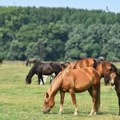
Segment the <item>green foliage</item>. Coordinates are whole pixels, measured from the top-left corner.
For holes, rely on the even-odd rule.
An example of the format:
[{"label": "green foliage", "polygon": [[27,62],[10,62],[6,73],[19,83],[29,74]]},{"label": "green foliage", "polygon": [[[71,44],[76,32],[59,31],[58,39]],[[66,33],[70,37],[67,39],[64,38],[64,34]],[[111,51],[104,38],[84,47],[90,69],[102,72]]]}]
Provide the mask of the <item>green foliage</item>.
[{"label": "green foliage", "polygon": [[35,57],[40,58],[38,59],[49,61],[54,60],[52,61],[63,60],[61,61],[68,60],[79,59],[85,57],[97,57],[102,55],[109,60],[119,61],[120,57],[119,53],[120,51],[119,47],[120,31],[120,13],[115,14],[115,13],[106,12],[101,10],[92,10],[90,11],[81,9],[63,8],[46,8],[42,7],[38,8],[34,7],[0,7],[0,47],[0,56],[5,59],[12,60],[24,60],[28,58]]}]

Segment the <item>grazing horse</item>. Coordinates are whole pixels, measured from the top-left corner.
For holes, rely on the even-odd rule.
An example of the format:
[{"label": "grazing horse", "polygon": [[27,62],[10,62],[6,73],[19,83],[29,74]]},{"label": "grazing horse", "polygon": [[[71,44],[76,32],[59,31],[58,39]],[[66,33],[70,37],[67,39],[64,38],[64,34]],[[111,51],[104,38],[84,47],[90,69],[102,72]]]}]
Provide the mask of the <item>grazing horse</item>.
[{"label": "grazing horse", "polygon": [[30,58],[32,59],[28,59],[26,62],[26,66],[31,66],[31,63],[35,63],[39,60],[36,58]]},{"label": "grazing horse", "polygon": [[69,92],[71,96],[72,100],[73,103],[75,108],[74,113],[74,115],[77,115],[78,110],[77,107],[75,93],[80,93],[86,91],[87,89],[92,97],[92,109],[90,113],[90,115],[95,114],[97,113],[99,108],[100,102],[100,77],[98,73],[94,68],[90,67],[84,67],[86,68],[77,69],[73,69],[71,70],[67,68],[65,69],[57,75],[57,77],[53,80],[51,85],[47,92],[46,93],[44,100],[44,104],[43,111],[44,113],[48,113],[51,110],[55,103],[54,98],[58,91],[60,91],[61,100],[60,103],[60,112],[61,114],[63,110],[63,106],[64,100],[65,92]]},{"label": "grazing horse", "polygon": [[38,84],[40,84],[40,80],[42,80],[43,85],[44,83],[44,81],[42,75],[52,75],[54,72],[56,77],[57,75],[62,69],[62,67],[59,63],[55,62],[46,63],[38,61],[39,62],[36,62],[30,70],[26,78],[26,83],[29,84],[31,83],[31,80],[34,74],[37,74],[38,76]]},{"label": "grazing horse", "polygon": [[[98,73],[100,77],[100,80],[103,76],[104,80],[104,81],[106,85],[110,83],[108,82],[111,82],[110,75],[112,73],[116,74],[117,70],[116,66],[111,63],[108,61],[100,61],[102,60],[98,61],[100,60],[96,61],[95,59],[91,58],[89,58],[91,59],[87,58],[82,60],[82,68],[89,67],[94,67],[94,70],[95,68]],[[81,64],[75,64],[74,67],[74,69],[80,69],[81,67],[81,66],[78,65],[81,65]],[[91,95],[92,97],[92,88],[88,90],[90,91],[89,92]],[[69,69],[68,66],[67,68]],[[80,63],[80,61],[78,62]],[[72,70],[71,68],[70,70]],[[77,68],[76,67],[77,65]],[[79,76],[80,78],[80,75]]]},{"label": "grazing horse", "polygon": [[111,73],[110,76],[111,81],[110,82],[112,86],[115,85],[115,90],[117,94],[118,98],[119,112],[119,116],[120,114],[120,69],[117,69],[117,73]]}]

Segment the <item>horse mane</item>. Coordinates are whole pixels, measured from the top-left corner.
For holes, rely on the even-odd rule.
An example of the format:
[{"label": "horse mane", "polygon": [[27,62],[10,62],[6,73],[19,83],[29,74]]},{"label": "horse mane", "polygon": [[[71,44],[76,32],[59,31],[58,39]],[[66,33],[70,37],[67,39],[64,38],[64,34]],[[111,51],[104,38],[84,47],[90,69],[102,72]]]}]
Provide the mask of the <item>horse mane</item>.
[{"label": "horse mane", "polygon": [[27,76],[28,76],[32,73],[35,73],[36,72],[36,68],[37,68],[40,63],[41,65],[41,61],[37,61],[32,67],[29,72]]},{"label": "horse mane", "polygon": [[70,69],[66,68],[62,71],[62,80],[65,76],[67,72],[68,73],[70,71],[72,71]]},{"label": "horse mane", "polygon": [[111,70],[109,71],[115,72],[119,71],[118,70],[115,65],[111,63]]},{"label": "horse mane", "polygon": [[63,79],[65,77],[66,73],[67,73],[72,70],[69,70],[71,69],[66,68],[64,69],[60,72],[58,74],[52,82],[51,85],[55,82],[57,78],[61,75],[61,79]]},{"label": "horse mane", "polygon": [[[68,73],[68,69],[67,68],[65,69],[60,72],[59,73],[52,82],[47,92],[50,93],[48,92],[52,91],[54,85],[56,81],[57,82],[58,77],[62,76],[61,77],[60,80],[61,78],[61,82],[64,77],[66,73],[67,71]],[[56,95],[57,92],[58,91],[54,92]],[[56,86],[61,84],[58,82],[60,84],[55,85]],[[51,93],[50,97],[52,95]]]}]

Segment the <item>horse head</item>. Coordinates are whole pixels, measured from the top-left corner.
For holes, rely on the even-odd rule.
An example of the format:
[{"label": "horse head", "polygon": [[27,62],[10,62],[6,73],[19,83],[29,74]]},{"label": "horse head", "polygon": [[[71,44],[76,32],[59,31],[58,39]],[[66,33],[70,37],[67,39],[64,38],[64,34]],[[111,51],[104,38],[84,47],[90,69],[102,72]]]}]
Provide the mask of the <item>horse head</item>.
[{"label": "horse head", "polygon": [[117,72],[114,72],[110,74],[110,84],[113,86],[115,84],[119,85],[118,84],[118,80],[120,85],[120,69],[117,69]]},{"label": "horse head", "polygon": [[44,105],[43,112],[44,114],[50,112],[50,111],[53,107],[55,104],[54,97],[50,97],[50,96],[47,91],[44,98]]},{"label": "horse head", "polygon": [[28,76],[26,76],[26,80],[25,78],[26,84],[30,84],[31,82],[31,78]]},{"label": "horse head", "polygon": [[112,78],[115,78],[117,73],[117,69],[116,66],[109,62],[106,62],[106,67],[103,69],[105,69],[104,72],[104,77],[105,83],[106,85],[110,83],[111,83],[112,86],[114,83],[114,79]]},{"label": "horse head", "polygon": [[117,70],[116,66],[111,63],[108,61],[105,61],[97,63],[97,68],[96,68],[102,78],[103,76],[104,78],[105,85],[109,84],[110,82],[110,78],[111,80],[110,74],[112,73],[116,74]]}]

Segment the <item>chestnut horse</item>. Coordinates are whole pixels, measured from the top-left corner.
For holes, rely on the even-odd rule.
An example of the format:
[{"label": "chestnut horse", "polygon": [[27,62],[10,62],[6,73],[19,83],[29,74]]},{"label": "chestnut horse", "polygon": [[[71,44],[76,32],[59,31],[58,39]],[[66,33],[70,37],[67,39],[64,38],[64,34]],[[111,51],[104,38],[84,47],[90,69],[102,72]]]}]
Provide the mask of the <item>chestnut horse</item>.
[{"label": "chestnut horse", "polygon": [[91,67],[96,68],[96,63],[98,63],[99,61],[99,63],[103,61],[104,61],[104,59],[100,57],[98,58],[84,58],[80,60],[72,62],[69,62],[68,66],[67,64],[67,68],[72,69],[86,67]]},{"label": "chestnut horse", "polygon": [[92,97],[92,109],[90,114],[96,114],[98,111],[100,103],[100,77],[98,73],[94,68],[90,67],[85,67],[87,68],[76,69],[68,70],[70,69],[65,69],[61,72],[58,75],[53,81],[50,87],[46,93],[44,101],[44,105],[43,112],[46,113],[50,111],[54,105],[55,103],[54,99],[56,94],[60,89],[61,100],[60,113],[62,112],[63,108],[62,108],[64,101],[65,92],[69,92],[71,96],[72,100],[73,103],[75,108],[74,113],[74,115],[77,115],[78,110],[77,107],[75,93],[80,93],[86,91],[87,89]]},{"label": "chestnut horse", "polygon": [[112,86],[115,85],[115,90],[117,94],[118,98],[119,112],[119,116],[120,114],[120,69],[117,69],[117,73],[111,73],[110,76],[111,81],[110,82]]},{"label": "chestnut horse", "polygon": [[116,72],[117,70],[116,66],[108,61],[106,61],[102,59],[102,60],[98,58],[99,59],[91,58],[85,58],[83,59],[75,62],[71,62],[67,67],[67,68],[72,69],[74,69],[86,67],[91,67],[95,68],[98,72],[101,78],[104,77],[104,81],[106,85],[109,83],[109,74],[113,72]]},{"label": "chestnut horse", "polygon": [[26,83],[29,84],[31,83],[31,80],[34,74],[37,74],[38,76],[38,84],[40,84],[41,79],[42,81],[43,85],[44,83],[44,81],[42,75],[53,75],[51,74],[55,73],[55,77],[63,68],[60,63],[54,62],[48,62],[50,63],[46,62],[47,63],[43,62],[37,61],[39,62],[36,62],[30,70],[27,76],[26,77]]}]

